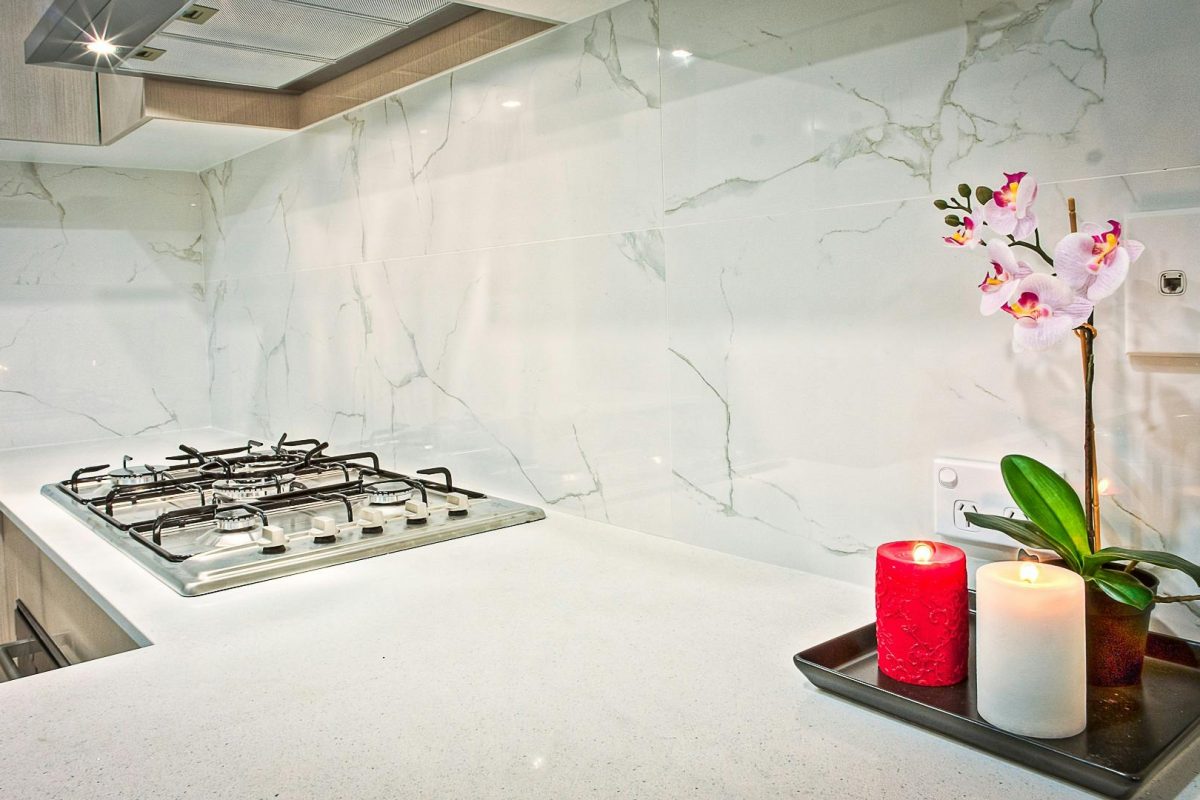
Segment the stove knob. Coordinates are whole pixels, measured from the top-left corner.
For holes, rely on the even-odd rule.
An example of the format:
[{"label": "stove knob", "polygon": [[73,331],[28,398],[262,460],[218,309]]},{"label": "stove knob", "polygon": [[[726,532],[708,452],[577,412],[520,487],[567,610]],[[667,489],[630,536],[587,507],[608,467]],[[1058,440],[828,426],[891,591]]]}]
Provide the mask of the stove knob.
[{"label": "stove knob", "polygon": [[418,500],[410,500],[405,503],[405,510],[408,514],[407,525],[424,525],[428,520],[428,507],[426,503]]},{"label": "stove knob", "polygon": [[458,492],[452,492],[446,495],[446,503],[449,515],[454,517],[467,515],[469,510],[469,499],[465,494]]},{"label": "stove knob", "polygon": [[367,535],[381,534],[383,531],[383,526],[385,519],[382,511],[375,508],[365,508],[357,514],[362,526],[361,533]]},{"label": "stove knob", "polygon": [[283,529],[277,526],[271,525],[267,525],[262,528],[262,536],[258,541],[262,554],[277,554],[286,551],[287,536]]},{"label": "stove knob", "polygon": [[335,542],[339,529],[334,519],[324,516],[314,516],[312,519],[314,533],[312,541],[317,544],[327,544]]}]

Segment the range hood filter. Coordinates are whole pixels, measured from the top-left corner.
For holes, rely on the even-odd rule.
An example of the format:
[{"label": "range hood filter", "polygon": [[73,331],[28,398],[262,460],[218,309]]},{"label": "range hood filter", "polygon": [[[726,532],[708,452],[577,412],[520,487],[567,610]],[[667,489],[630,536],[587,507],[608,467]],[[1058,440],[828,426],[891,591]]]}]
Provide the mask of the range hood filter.
[{"label": "range hood filter", "polygon": [[[397,31],[399,26],[314,7],[275,0],[205,0],[208,4],[217,9],[217,13],[202,25],[177,18],[164,28],[161,37],[180,37],[191,40],[335,61],[372,44]],[[148,44],[170,50],[170,40],[160,37],[158,42],[151,40]]]},{"label": "range hood filter", "polygon": [[207,82],[229,84],[266,89],[277,89],[329,65],[328,61],[302,58],[284,54],[232,47],[179,38],[169,38],[161,35],[150,39],[147,46],[163,50],[162,54],[153,60],[127,59],[118,72],[190,79]]}]

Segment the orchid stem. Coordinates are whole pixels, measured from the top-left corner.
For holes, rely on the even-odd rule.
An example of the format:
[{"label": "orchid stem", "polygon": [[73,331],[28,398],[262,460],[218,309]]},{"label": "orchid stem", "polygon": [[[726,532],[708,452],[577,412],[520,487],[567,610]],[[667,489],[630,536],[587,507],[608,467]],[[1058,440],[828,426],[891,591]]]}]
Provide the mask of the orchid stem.
[{"label": "orchid stem", "polygon": [[[1100,498],[1098,488],[1098,475],[1093,398],[1094,371],[1095,365],[1094,342],[1098,332],[1094,324],[1095,316],[1093,311],[1086,323],[1074,329],[1080,341],[1083,370],[1084,401],[1085,511],[1089,546],[1093,553],[1102,548],[1101,537]],[[1070,230],[1074,233],[1078,230],[1075,197],[1068,197],[1067,202]]]},{"label": "orchid stem", "polygon": [[1182,595],[1180,596],[1155,596],[1154,600],[1158,603],[1189,602],[1200,600],[1200,595]]},{"label": "orchid stem", "polygon": [[1040,239],[1035,230],[1035,243],[1016,240],[1010,235],[1009,237],[1012,242],[1012,246],[1019,246],[1027,248],[1037,253],[1049,266],[1053,267],[1054,263],[1053,258],[1043,250],[1040,244]]}]

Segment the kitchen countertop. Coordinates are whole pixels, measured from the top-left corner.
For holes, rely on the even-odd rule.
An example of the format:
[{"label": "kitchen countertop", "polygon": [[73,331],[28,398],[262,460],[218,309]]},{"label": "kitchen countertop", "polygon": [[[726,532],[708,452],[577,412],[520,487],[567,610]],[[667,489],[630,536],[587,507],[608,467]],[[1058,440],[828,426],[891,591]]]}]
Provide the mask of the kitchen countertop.
[{"label": "kitchen countertop", "polygon": [[[1094,795],[816,691],[791,665],[794,652],[872,620],[872,596],[864,587],[730,556],[553,512],[539,522],[193,598],[182,598],[38,492],[42,484],[66,477],[72,467],[127,453],[152,462],[183,439],[177,434],[0,452],[0,509],[150,646],[0,686],[0,798],[363,798],[530,797],[1082,798]],[[1192,747],[1145,788],[1140,798],[1200,797],[1200,747]],[[184,436],[206,448],[238,441],[238,436],[210,429]]]}]

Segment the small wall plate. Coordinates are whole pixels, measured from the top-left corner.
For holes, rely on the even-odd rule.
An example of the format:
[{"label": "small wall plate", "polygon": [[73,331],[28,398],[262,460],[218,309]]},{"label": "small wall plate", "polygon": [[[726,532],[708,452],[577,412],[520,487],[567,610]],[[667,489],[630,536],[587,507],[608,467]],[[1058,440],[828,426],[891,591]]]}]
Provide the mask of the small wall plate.
[{"label": "small wall plate", "polygon": [[1200,293],[1191,284],[1200,278],[1200,265],[1194,252],[1194,243],[1200,235],[1200,209],[1180,209],[1171,211],[1130,214],[1123,234],[1145,245],[1145,253],[1130,266],[1129,275],[1122,290],[1125,294],[1125,328],[1126,354],[1136,356],[1200,357]]}]

